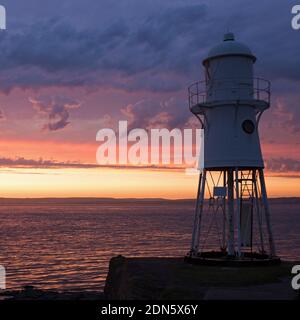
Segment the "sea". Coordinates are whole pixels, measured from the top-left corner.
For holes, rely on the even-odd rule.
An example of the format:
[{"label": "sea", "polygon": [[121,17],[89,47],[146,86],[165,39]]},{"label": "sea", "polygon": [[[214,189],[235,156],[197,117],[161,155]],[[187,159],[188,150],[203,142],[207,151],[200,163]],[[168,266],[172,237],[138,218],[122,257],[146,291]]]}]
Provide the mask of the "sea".
[{"label": "sea", "polygon": [[[74,291],[78,290],[95,291],[103,289],[108,270],[110,258],[119,255],[130,257],[183,257],[188,251],[190,247],[195,204],[193,200],[129,199],[118,200],[113,199],[0,199],[0,265],[5,266],[7,279],[7,289],[19,289],[29,284],[37,288],[64,291]],[[300,199],[295,198],[285,199],[270,199],[273,230],[278,255],[283,259],[293,261],[300,260]]]}]

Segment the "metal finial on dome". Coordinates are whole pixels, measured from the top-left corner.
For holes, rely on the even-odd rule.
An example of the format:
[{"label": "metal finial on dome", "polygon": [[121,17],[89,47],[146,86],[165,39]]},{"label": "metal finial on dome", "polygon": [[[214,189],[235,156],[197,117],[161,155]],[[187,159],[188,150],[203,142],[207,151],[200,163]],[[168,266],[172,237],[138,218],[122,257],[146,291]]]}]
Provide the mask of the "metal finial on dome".
[{"label": "metal finial on dome", "polygon": [[230,33],[226,33],[224,36],[224,41],[234,41],[235,39],[235,38],[234,34],[229,32]]}]

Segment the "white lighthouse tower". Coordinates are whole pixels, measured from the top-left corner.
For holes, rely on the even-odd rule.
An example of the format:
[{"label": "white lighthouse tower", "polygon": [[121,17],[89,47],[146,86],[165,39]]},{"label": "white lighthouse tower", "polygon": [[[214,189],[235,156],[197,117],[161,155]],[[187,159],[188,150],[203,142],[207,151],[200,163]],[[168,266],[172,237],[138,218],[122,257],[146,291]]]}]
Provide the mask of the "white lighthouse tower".
[{"label": "white lighthouse tower", "polygon": [[210,50],[207,56],[203,61],[205,72],[205,80],[197,82],[189,87],[189,106],[192,113],[199,119],[204,132],[204,163],[200,173],[197,201],[191,249],[186,258],[188,262],[209,263],[226,262],[235,263],[267,263],[280,261],[276,256],[272,232],[269,209],[263,170],[264,166],[258,132],[259,121],[263,112],[270,107],[270,82],[253,76],[253,68],[256,58],[247,46],[236,41],[232,32],[224,35],[224,41]]}]

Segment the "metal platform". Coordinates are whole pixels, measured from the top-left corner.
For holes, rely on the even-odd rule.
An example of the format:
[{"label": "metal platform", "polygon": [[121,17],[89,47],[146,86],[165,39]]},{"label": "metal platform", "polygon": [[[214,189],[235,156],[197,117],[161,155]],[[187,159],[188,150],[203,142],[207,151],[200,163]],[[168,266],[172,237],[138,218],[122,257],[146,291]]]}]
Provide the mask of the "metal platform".
[{"label": "metal platform", "polygon": [[224,100],[205,102],[199,103],[194,105],[190,107],[190,111],[194,114],[204,114],[207,109],[216,107],[229,105],[230,106],[234,105],[239,106],[251,106],[256,108],[257,112],[262,112],[269,108],[271,106],[270,105],[267,101],[263,100],[258,100],[252,99],[254,100]]},{"label": "metal platform", "polygon": [[[226,78],[222,79],[206,80],[201,80],[196,82],[192,84],[188,87],[189,105],[190,109],[197,105],[204,105],[211,106],[218,102],[211,98],[212,93],[221,93],[225,91],[225,90],[234,93],[235,101],[241,101],[245,100],[245,92],[247,93],[248,97],[246,100],[256,101],[264,105],[270,105],[271,87],[270,81],[265,79],[260,78],[246,79],[238,79],[241,81],[236,83],[236,79],[232,78]],[[225,85],[225,89],[221,87],[215,87],[221,83]],[[245,88],[245,83],[249,84]]]},{"label": "metal platform", "polygon": [[185,256],[184,261],[191,264],[194,264],[210,266],[238,267],[253,267],[275,265],[279,265],[281,262],[280,258],[276,257],[272,257],[266,254],[256,252],[250,253],[244,253],[243,257],[233,256],[228,256],[226,252],[218,251],[220,252],[214,251],[209,251],[207,252],[202,252],[201,254],[191,255],[190,253]]}]

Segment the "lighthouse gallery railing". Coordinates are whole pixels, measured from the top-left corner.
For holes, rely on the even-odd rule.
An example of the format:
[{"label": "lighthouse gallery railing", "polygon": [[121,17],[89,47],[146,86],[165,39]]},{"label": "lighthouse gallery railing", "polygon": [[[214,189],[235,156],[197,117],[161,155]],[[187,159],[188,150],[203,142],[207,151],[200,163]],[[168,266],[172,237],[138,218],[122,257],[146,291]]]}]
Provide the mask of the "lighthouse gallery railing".
[{"label": "lighthouse gallery railing", "polygon": [[[207,102],[207,99],[209,94],[209,90],[218,82],[225,84],[226,89],[222,89],[218,88],[214,90],[234,90],[238,93],[240,89],[245,89],[245,82],[249,85],[253,86],[253,99],[266,102],[266,103],[270,104],[270,88],[271,86],[270,81],[261,78],[245,79],[239,79],[239,81],[233,78],[231,79],[218,79],[214,80],[214,82],[206,80],[198,81],[194,83],[188,87],[189,99],[189,107],[192,108],[193,106]],[[239,99],[238,95],[236,99]],[[234,83],[234,85],[230,84]]]}]

